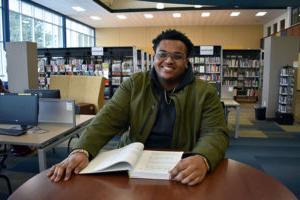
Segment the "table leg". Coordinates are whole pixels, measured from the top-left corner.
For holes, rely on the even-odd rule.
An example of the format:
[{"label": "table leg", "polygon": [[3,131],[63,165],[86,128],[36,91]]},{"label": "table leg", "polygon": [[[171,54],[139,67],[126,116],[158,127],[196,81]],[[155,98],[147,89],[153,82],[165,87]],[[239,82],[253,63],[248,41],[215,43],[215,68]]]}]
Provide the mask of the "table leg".
[{"label": "table leg", "polygon": [[240,113],[240,106],[237,106],[236,109],[236,118],[235,133],[235,138],[238,138],[239,136],[239,127]]},{"label": "table leg", "polygon": [[39,167],[39,171],[41,172],[46,169],[47,165],[46,167],[46,153],[44,149],[38,149],[38,157]]}]

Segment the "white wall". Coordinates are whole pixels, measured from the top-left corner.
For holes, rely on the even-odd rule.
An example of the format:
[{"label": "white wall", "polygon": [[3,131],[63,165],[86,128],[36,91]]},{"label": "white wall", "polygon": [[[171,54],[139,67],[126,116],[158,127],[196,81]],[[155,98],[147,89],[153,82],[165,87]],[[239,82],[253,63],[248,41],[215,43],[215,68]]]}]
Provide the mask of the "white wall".
[{"label": "white wall", "polygon": [[269,22],[265,24],[264,23],[263,32],[263,36],[266,37],[267,35],[267,29],[270,25],[271,27],[271,34],[275,33],[274,32],[273,27],[273,24],[277,23],[277,30],[275,32],[278,32],[280,29],[280,21],[284,19],[285,19],[285,29],[289,27],[290,27],[291,23],[291,8],[287,8],[285,13]]}]

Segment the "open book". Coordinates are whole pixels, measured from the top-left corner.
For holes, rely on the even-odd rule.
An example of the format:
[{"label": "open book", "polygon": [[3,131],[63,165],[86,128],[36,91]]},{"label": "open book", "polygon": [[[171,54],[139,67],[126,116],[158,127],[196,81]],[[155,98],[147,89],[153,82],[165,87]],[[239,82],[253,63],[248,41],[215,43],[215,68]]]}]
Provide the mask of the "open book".
[{"label": "open book", "polygon": [[167,180],[170,179],[169,171],[180,161],[182,156],[183,152],[166,151],[155,151],[143,150],[144,146],[142,143],[136,142],[121,148],[99,153],[88,165],[88,166],[81,171],[80,174],[85,174],[106,172],[121,171],[127,170],[130,178],[158,179],[163,179]]}]

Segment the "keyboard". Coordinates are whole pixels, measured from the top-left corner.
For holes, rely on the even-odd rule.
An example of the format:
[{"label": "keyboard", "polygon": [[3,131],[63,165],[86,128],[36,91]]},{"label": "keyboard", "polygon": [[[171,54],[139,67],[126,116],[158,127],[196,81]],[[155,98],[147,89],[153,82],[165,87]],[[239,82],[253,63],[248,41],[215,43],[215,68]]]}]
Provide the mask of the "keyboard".
[{"label": "keyboard", "polygon": [[14,129],[10,129],[8,128],[9,129],[1,128],[0,128],[0,135],[4,135],[17,136],[24,134],[28,131],[25,130]]}]

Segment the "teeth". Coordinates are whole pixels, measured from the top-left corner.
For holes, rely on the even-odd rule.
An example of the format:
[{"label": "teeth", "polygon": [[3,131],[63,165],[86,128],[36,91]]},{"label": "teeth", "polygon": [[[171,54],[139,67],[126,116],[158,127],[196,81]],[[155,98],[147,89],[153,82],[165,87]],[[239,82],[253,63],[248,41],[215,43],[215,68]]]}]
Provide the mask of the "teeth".
[{"label": "teeth", "polygon": [[170,67],[163,67],[163,69],[165,69],[167,71],[172,71],[174,69]]}]

